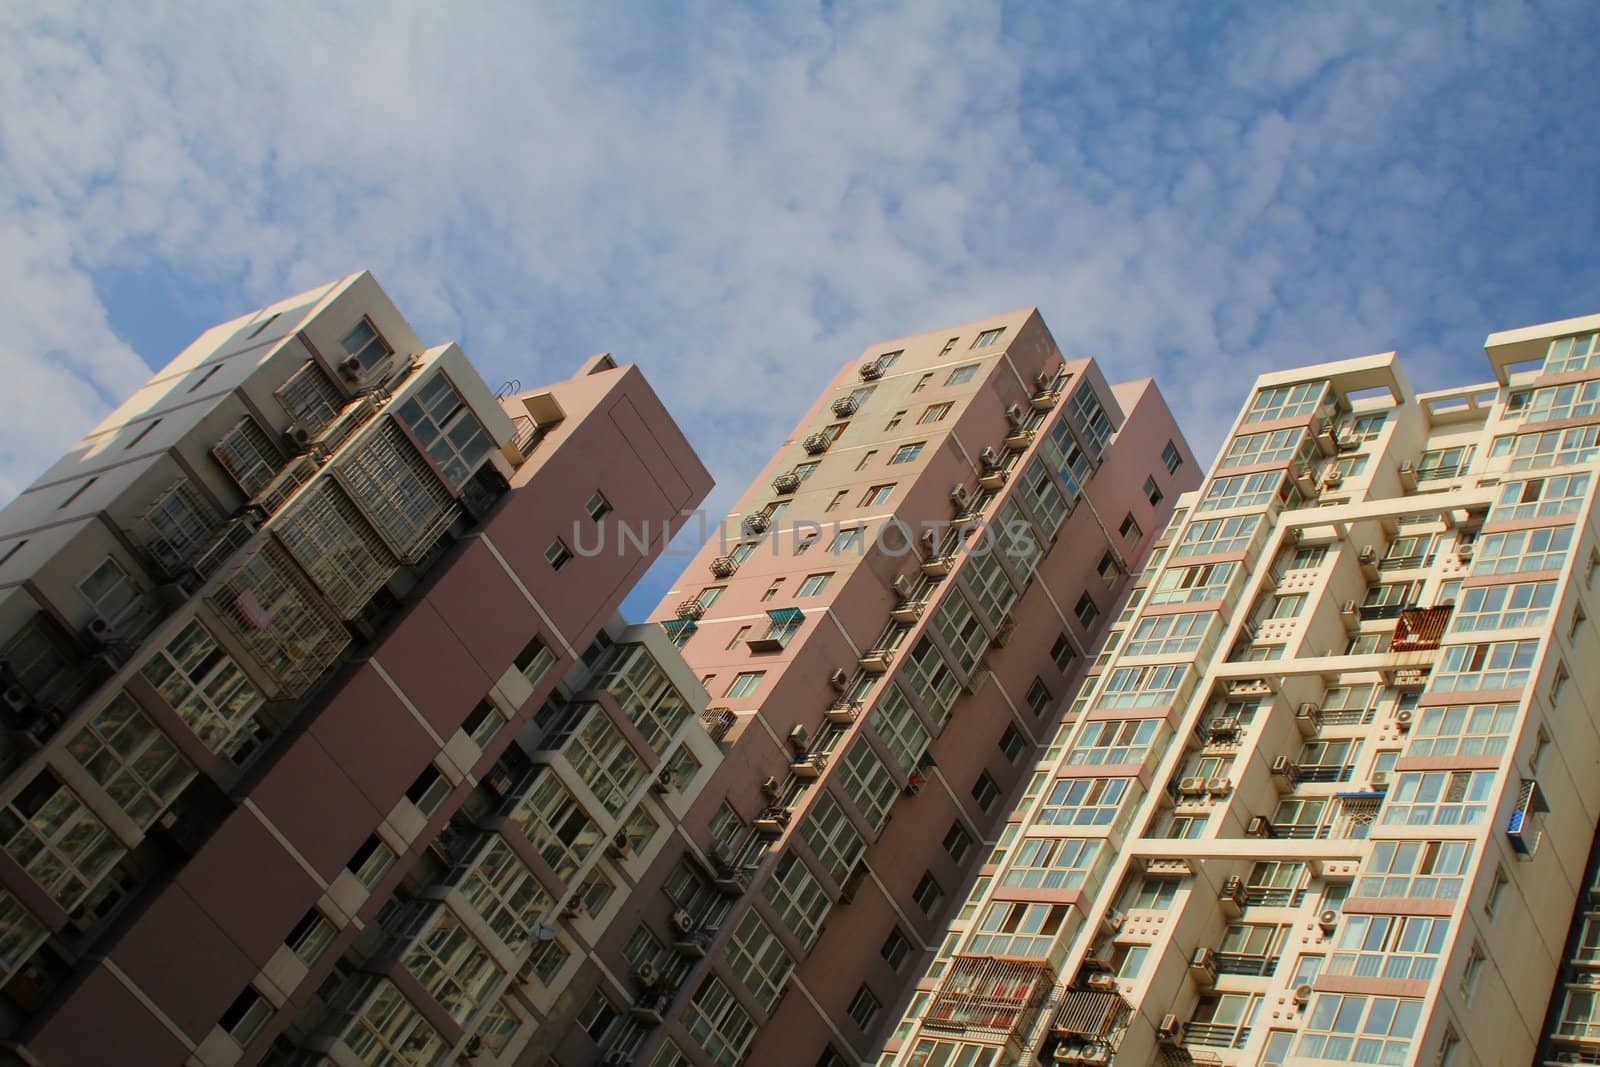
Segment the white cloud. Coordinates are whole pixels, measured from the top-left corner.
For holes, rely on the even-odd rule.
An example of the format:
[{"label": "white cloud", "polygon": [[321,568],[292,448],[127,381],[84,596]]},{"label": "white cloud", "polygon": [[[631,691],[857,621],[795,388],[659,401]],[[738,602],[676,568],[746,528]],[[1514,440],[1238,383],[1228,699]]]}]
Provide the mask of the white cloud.
[{"label": "white cloud", "polygon": [[[674,21],[631,7],[401,7],[377,17],[369,6],[7,8],[0,25],[0,371],[24,390],[28,409],[0,427],[0,496],[15,491],[144,373],[112,328],[94,284],[106,271],[158,269],[232,295],[216,319],[363,266],[373,269],[427,338],[459,337],[490,379],[557,377],[598,349],[642,364],[722,482],[725,506],[835,367],[872,341],[1035,303],[1066,349],[1099,356],[1114,379],[1155,373],[1202,453],[1212,447],[1251,377],[1270,365],[1409,346],[1426,382],[1482,375],[1474,347],[1488,329],[1591,310],[1594,204],[1577,199],[1596,152],[1558,119],[1581,114],[1570,93],[1587,56],[1542,57],[1581,14],[1345,7],[1181,11],[1182,24],[1057,5],[994,12],[920,5],[897,11],[843,6],[755,11],[701,7]],[[1579,221],[1551,210],[1570,199]]]}]

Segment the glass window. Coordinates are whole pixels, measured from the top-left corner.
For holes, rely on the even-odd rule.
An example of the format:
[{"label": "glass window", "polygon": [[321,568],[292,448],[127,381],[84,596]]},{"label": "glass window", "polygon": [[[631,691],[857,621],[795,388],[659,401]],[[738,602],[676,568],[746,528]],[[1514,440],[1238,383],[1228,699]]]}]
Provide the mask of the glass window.
[{"label": "glass window", "polygon": [[124,693],[118,693],[107,707],[97,714],[67,744],[67,751],[139,827],[148,827],[177,797],[181,791],[197,774],[194,768]]},{"label": "glass window", "polygon": [[888,462],[892,465],[910,462],[918,458],[925,442],[916,442],[902,445],[897,448]]},{"label": "glass window", "polygon": [[723,955],[732,975],[749,991],[763,1010],[770,1014],[776,1006],[784,985],[794,966],[794,960],[783,947],[777,936],[753,908],[747,912],[725,944]]},{"label": "glass window", "polygon": [[1115,820],[1130,780],[1123,778],[1098,779],[1076,778],[1058,780],[1053,783],[1037,816],[1037,821],[1042,825],[1071,826],[1107,826]]},{"label": "glass window", "polygon": [[252,681],[198,621],[192,621],[146,662],[141,671],[210,750],[226,757],[239,753],[252,739],[253,716],[265,699]]},{"label": "glass window", "polygon": [[100,819],[48,767],[40,772],[0,810],[0,845],[63,910],[72,911],[126,851]]},{"label": "glass window", "polygon": [[422,384],[413,396],[398,407],[397,417],[412,433],[417,442],[435,463],[447,483],[453,488],[460,488],[482,463],[494,445],[475,414],[445,375],[440,371]]}]

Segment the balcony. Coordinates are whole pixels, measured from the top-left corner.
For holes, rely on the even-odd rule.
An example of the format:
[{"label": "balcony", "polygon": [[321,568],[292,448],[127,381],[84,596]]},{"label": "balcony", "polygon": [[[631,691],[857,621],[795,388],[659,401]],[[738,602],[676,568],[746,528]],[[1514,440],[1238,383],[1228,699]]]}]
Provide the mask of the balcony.
[{"label": "balcony", "polygon": [[1229,975],[1253,977],[1269,977],[1273,975],[1281,957],[1218,951],[1215,955],[1216,974],[1221,975]]},{"label": "balcony", "polygon": [[751,652],[774,652],[783,650],[798,631],[804,620],[803,612],[796,608],[768,610],[769,623],[765,632],[761,636],[748,639],[747,645]]},{"label": "balcony", "polygon": [[875,649],[863,655],[859,661],[860,668],[870,674],[881,674],[887,672],[893,661],[894,655],[893,651],[886,649]]},{"label": "balcony", "polygon": [[1452,615],[1452,607],[1448,605],[1430,608],[1411,608],[1402,612],[1397,621],[1390,648],[1394,652],[1427,651],[1437,649]]},{"label": "balcony", "polygon": [[854,396],[847,395],[836,399],[832,404],[831,410],[836,417],[843,418],[848,418],[857,412],[859,405]]},{"label": "balcony", "polygon": [[1299,783],[1336,783],[1349,781],[1353,774],[1353,765],[1343,765],[1299,764],[1297,779]]},{"label": "balcony", "polygon": [[1028,1032],[1047,1002],[1055,982],[1054,972],[1047,964],[985,957],[957,956],[924,1017],[924,1028],[932,1030],[951,1031],[985,1037],[1007,1037]]},{"label": "balcony", "polygon": [[709,569],[713,576],[720,579],[727,578],[733,575],[739,566],[732,556],[720,556],[712,559],[709,564]]},{"label": "balcony", "polygon": [[834,701],[826,710],[825,715],[828,722],[840,725],[848,725],[855,722],[863,705],[863,701],[845,698]]},{"label": "balcony", "polygon": [[701,601],[697,598],[692,598],[679,603],[675,611],[676,616],[681,619],[697,621],[703,616],[705,609]]},{"label": "balcony", "polygon": [[737,715],[732,709],[725,707],[707,707],[700,715],[701,724],[713,741],[721,743],[737,720]]},{"label": "balcony", "polygon": [[826,755],[820,752],[800,756],[791,762],[790,769],[792,774],[797,778],[804,780],[814,780],[820,777],[827,766],[828,759]]},{"label": "balcony", "polygon": [[808,435],[803,439],[802,446],[808,455],[817,455],[826,452],[832,443],[832,439],[828,434],[819,432]]},{"label": "balcony", "polygon": [[800,476],[791,471],[781,474],[774,478],[771,484],[775,493],[782,495],[794,493],[799,488],[801,481]]}]

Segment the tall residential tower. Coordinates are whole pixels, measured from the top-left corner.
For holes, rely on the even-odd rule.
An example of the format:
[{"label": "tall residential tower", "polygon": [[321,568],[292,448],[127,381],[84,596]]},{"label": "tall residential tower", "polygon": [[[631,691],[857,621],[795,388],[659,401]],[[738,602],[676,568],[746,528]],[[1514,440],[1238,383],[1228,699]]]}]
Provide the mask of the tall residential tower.
[{"label": "tall residential tower", "polygon": [[[700,723],[705,697],[657,626],[625,628],[613,614],[670,528],[709,491],[709,476],[638,371],[595,356],[571,379],[497,400],[455,345],[425,346],[369,275],[356,275],[208,330],[0,514],[0,1058],[39,1067],[277,1064],[509,1064],[524,1059],[536,1028],[567,1011],[568,988],[593,979],[592,938],[716,770],[721,754]],[[652,550],[584,552],[599,529],[649,523],[658,533]]]},{"label": "tall residential tower", "polygon": [[[1168,410],[1149,380],[1110,386],[1092,359],[1064,359],[1036,312],[1024,311],[876,345],[836,375],[655,611],[710,694],[709,721],[726,754],[720,773],[694,804],[690,821],[705,828],[686,849],[694,863],[664,871],[659,891],[674,902],[673,930],[621,931],[634,989],[664,1023],[639,1049],[639,1061],[662,1067],[740,1064],[844,1065],[872,1057],[1019,796],[1034,797],[1044,780],[1029,773],[1041,743],[1047,743],[1152,539],[1199,474]],[[693,961],[661,981],[674,958]]]},{"label": "tall residential tower", "polygon": [[1014,1064],[1511,1064],[1533,1060],[1558,964],[1572,952],[1583,965],[1557,995],[1546,1062],[1593,1062],[1600,1028],[1589,925],[1569,946],[1567,931],[1600,810],[1600,643],[1596,639],[1595,459],[1600,455],[1600,317],[1492,334],[1486,344],[1493,381],[1417,395],[1391,353],[1271,373],[1259,378],[1202,488],[1181,501],[1084,691],[1038,767],[1047,782],[1023,799],[881,1061],[918,1067],[997,1067]]}]

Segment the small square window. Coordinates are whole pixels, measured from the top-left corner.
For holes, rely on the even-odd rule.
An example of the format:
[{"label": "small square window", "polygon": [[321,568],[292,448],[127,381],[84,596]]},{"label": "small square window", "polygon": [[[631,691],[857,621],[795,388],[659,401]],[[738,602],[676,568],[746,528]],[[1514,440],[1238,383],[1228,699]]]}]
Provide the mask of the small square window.
[{"label": "small square window", "polygon": [[960,863],[969,851],[973,840],[971,836],[959,822],[953,822],[943,840],[943,847],[955,862]]},{"label": "small square window", "polygon": [[462,732],[472,740],[480,750],[484,750],[505,724],[506,720],[491,701],[486,699],[479,702],[463,721],[460,728]]},{"label": "small square window", "polygon": [[868,450],[863,454],[856,467],[855,470],[859,471],[870,465],[877,454],[877,450]]},{"label": "small square window", "polygon": [[937,908],[944,894],[943,889],[930,873],[925,873],[913,891],[913,899],[923,913],[931,916]]},{"label": "small square window", "polygon": [[785,579],[779,578],[773,580],[761,596],[761,602],[768,602],[774,599],[781,589]]},{"label": "small square window", "polygon": [[838,490],[825,508],[825,512],[831,512],[839,508],[849,491],[850,490]]},{"label": "small square window", "polygon": [[535,637],[525,646],[513,661],[513,666],[525,676],[529,683],[537,687],[554,664],[557,658],[541,638]]},{"label": "small square window", "polygon": [[431,817],[436,812],[453,790],[453,784],[431,763],[419,775],[405,792],[406,798],[425,816]]},{"label": "small square window", "polygon": [[1008,725],[998,741],[998,745],[1008,762],[1015,763],[1023,751],[1026,745],[1025,740],[1015,727]]},{"label": "small square window", "polygon": [[1050,652],[1050,656],[1057,669],[1064,674],[1069,672],[1073,661],[1076,657],[1076,651],[1068,635],[1062,633],[1053,644]]},{"label": "small square window", "polygon": [[1026,701],[1035,716],[1043,715],[1052,700],[1051,692],[1042,680],[1036,677],[1033,682],[1026,696]]},{"label": "small square window", "polygon": [[564,541],[558,538],[546,549],[545,557],[552,569],[558,571],[567,565],[573,557],[572,553]]},{"label": "small square window", "polygon": [[735,649],[745,641],[752,628],[750,625],[743,625],[738,628],[735,634],[726,646],[726,650],[731,651]]},{"label": "small square window", "polygon": [[752,695],[758,689],[765,672],[742,672],[737,675],[726,691],[724,696],[732,698],[740,698]]},{"label": "small square window", "polygon": [[953,403],[947,402],[928,406],[919,418],[918,424],[929,424],[941,421],[952,411]]},{"label": "small square window", "polygon": [[1485,914],[1492,919],[1495,915],[1509,881],[1508,877],[1503,868],[1497,867],[1490,884],[1486,897],[1484,906]]},{"label": "small square window", "polygon": [[1142,530],[1130,512],[1125,517],[1119,527],[1119,532],[1123,539],[1131,544],[1137,542],[1142,535]]},{"label": "small square window", "polygon": [[945,344],[940,353],[941,357],[949,354],[955,347],[959,340],[959,337],[951,337]]},{"label": "small square window", "polygon": [[224,1012],[218,1022],[219,1027],[230,1035],[237,1044],[244,1047],[253,1039],[274,1012],[273,1006],[252,987],[247,987]]},{"label": "small square window", "polygon": [[983,331],[977,336],[971,347],[975,349],[987,348],[998,344],[1005,332],[1005,327]]},{"label": "small square window", "polygon": [[838,531],[830,546],[829,551],[835,554],[840,554],[847,551],[853,551],[860,552],[864,543],[864,527],[855,527]]},{"label": "small square window", "polygon": [[337,927],[319,910],[313,907],[299,920],[286,937],[284,942],[299,959],[308,966],[312,965],[337,934]]},{"label": "small square window", "polygon": [[880,951],[881,957],[890,964],[891,969],[898,971],[909,955],[911,950],[911,943],[897,926],[891,930]]},{"label": "small square window", "polygon": [[1183,464],[1182,456],[1174,442],[1168,440],[1162,454],[1162,460],[1169,473],[1175,473]]},{"label": "small square window", "polygon": [[953,369],[945,379],[944,386],[950,386],[961,385],[971,380],[976,374],[979,368],[979,364],[967,364]]},{"label": "small square window", "polygon": [[1153,476],[1147,478],[1143,488],[1144,494],[1152,505],[1157,505],[1165,497]]},{"label": "small square window", "polygon": [[897,350],[892,352],[881,355],[875,361],[880,370],[886,371],[891,367],[896,364],[903,353],[903,350]]},{"label": "small square window", "polygon": [[[926,388],[933,376],[933,372],[926,372],[919,377],[912,390],[913,393],[921,391]],[[899,414],[904,414],[904,411]]]},{"label": "small square window", "polygon": [[891,484],[878,485],[870,487],[863,496],[859,506],[866,507],[878,506],[888,502],[892,495],[895,485]]},{"label": "small square window", "polygon": [[861,985],[848,1007],[849,1016],[861,1030],[865,1031],[870,1027],[880,1010],[880,1003],[867,986]]},{"label": "small square window", "polygon": [[395,853],[377,835],[370,835],[357,850],[346,866],[356,877],[357,881],[369,889],[373,888],[395,862]]},{"label": "small square window", "polygon": [[1074,615],[1086,629],[1091,627],[1100,615],[1100,610],[1088,593],[1084,592],[1081,596],[1074,609]]},{"label": "small square window", "polygon": [[592,519],[598,521],[613,510],[608,500],[603,493],[597,490],[592,495],[585,504],[585,509]]},{"label": "small square window", "polygon": [[981,810],[987,813],[1000,797],[1000,788],[987,772],[980,772],[979,776],[971,790],[971,794]]},{"label": "small square window", "polygon": [[890,465],[911,462],[918,458],[923,448],[923,442],[916,442],[899,446],[889,461]]},{"label": "small square window", "polygon": [[1117,558],[1109,550],[1102,555],[1096,569],[1098,574],[1108,583],[1115,582],[1118,574]]}]

